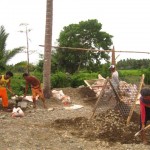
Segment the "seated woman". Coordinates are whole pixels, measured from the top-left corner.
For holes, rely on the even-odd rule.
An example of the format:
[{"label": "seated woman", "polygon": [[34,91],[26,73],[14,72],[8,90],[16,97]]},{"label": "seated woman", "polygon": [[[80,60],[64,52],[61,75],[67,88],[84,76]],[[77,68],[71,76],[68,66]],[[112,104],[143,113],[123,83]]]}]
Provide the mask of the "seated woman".
[{"label": "seated woman", "polygon": [[[146,125],[148,120],[150,120],[150,88],[144,88],[141,90],[140,105],[140,129],[146,128],[145,127]],[[146,138],[145,131],[142,131],[142,139],[144,144],[147,144],[147,140]]]}]

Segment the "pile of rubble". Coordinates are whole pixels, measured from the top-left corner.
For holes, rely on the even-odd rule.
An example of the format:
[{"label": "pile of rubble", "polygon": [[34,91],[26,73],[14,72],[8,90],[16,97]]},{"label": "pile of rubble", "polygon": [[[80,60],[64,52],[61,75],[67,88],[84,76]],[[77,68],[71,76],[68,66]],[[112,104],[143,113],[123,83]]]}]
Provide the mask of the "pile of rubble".
[{"label": "pile of rubble", "polygon": [[51,125],[51,126],[60,130],[65,130],[70,133],[69,134],[79,137],[86,138],[92,140],[101,139],[105,141],[112,142],[131,143],[139,143],[140,141],[140,139],[139,138],[135,138],[134,135],[139,129],[139,125],[134,122],[131,122],[129,126],[126,126],[126,121],[120,113],[113,110],[107,110],[107,111],[101,114],[97,114],[93,119],[88,119],[84,117],[73,118],[69,119],[58,119],[54,121]]},{"label": "pile of rubble", "polygon": [[137,86],[134,84],[130,84],[124,81],[120,81],[119,84],[119,88],[118,92],[120,96],[122,101],[129,105],[134,101],[137,94],[138,90]]},{"label": "pile of rubble", "polygon": [[[137,85],[128,83],[124,81],[120,81],[119,84],[119,86],[118,91],[117,91],[121,99],[121,101],[125,102],[124,103],[129,105],[134,101],[138,91],[138,89]],[[104,78],[100,75],[99,75],[97,80],[93,81],[95,80],[85,80],[90,84],[90,88],[94,91],[97,97],[99,96],[103,87],[104,83],[106,79]],[[109,91],[111,88],[110,84],[108,83],[105,89],[104,88],[105,92],[105,93],[109,93],[106,91]],[[89,83],[91,82],[93,82],[93,83]],[[106,95],[108,96],[108,94],[106,94]]]}]

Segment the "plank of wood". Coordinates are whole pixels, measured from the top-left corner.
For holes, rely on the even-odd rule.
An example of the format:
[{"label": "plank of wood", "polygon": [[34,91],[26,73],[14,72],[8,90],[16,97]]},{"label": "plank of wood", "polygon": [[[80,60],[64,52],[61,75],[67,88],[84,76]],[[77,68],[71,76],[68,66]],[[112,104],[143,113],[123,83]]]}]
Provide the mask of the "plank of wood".
[{"label": "plank of wood", "polygon": [[91,90],[92,90],[92,88],[90,84],[85,80],[84,81]]}]

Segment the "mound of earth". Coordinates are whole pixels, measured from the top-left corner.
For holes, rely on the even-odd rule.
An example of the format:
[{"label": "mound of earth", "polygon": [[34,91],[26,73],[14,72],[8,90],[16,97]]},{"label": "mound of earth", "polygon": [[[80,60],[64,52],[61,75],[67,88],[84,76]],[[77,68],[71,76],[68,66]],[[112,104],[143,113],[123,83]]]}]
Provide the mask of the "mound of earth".
[{"label": "mound of earth", "polygon": [[[122,150],[132,149],[141,150],[149,150],[149,145],[143,145],[141,142],[140,136],[134,137],[135,133],[139,130],[139,114],[134,114],[129,125],[130,126],[126,126],[126,119],[117,111],[110,109],[102,113],[96,112],[94,117],[91,118],[93,108],[95,105],[96,100],[91,97],[95,97],[95,93],[86,87],[81,88],[61,88],[65,94],[69,96],[74,104],[82,105],[84,107],[79,109],[73,110],[65,110],[63,104],[59,101],[52,98],[46,102],[48,109],[44,109],[41,101],[37,101],[37,109],[33,109],[32,102],[28,102],[27,108],[23,110],[25,114],[23,118],[17,117],[15,118],[11,117],[11,112],[6,112],[2,110],[2,106],[0,104],[0,149],[19,150],[21,149],[26,150],[71,150],[113,150],[111,149]],[[13,108],[15,104],[14,101],[10,101],[10,108]]]}]

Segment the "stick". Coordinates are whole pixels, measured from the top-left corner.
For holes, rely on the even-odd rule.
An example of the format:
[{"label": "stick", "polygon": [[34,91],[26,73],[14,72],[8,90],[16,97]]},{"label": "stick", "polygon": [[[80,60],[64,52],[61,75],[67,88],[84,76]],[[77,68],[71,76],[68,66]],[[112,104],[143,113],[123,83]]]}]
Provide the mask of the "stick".
[{"label": "stick", "polygon": [[93,113],[90,118],[91,119],[94,115],[98,105],[101,99],[104,94],[104,91],[108,82],[109,78],[107,77],[104,83],[104,85],[97,100],[97,101],[93,110]]},{"label": "stick", "polygon": [[138,91],[136,96],[135,101],[129,113],[129,115],[127,119],[127,126],[130,122],[130,120],[131,118],[136,105],[136,102],[138,98],[140,92],[144,82],[144,76],[145,78],[144,74],[143,74],[141,79]]},{"label": "stick", "polygon": [[137,132],[134,136],[136,137],[137,136],[143,131],[148,130],[146,129],[150,128],[150,124],[148,125],[144,128]]},{"label": "stick", "polygon": [[85,80],[84,81],[90,89],[92,89],[90,84]]},{"label": "stick", "polygon": [[[66,47],[52,46],[50,47],[55,48],[64,49],[77,50],[81,50],[90,51],[103,52],[112,52],[112,50],[106,50],[94,49],[90,49],[80,48]],[[128,53],[141,53],[150,54],[150,52],[147,52],[150,50],[146,51],[128,51],[122,50],[118,50],[116,51],[115,49],[115,52],[119,52]],[[45,45],[44,45],[40,45],[38,46],[45,47]]]}]

